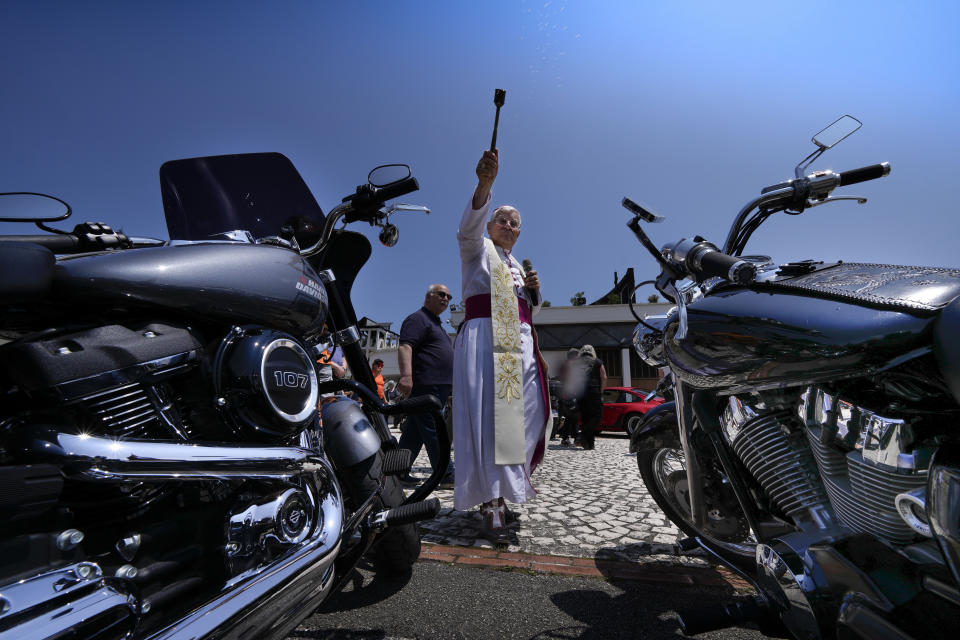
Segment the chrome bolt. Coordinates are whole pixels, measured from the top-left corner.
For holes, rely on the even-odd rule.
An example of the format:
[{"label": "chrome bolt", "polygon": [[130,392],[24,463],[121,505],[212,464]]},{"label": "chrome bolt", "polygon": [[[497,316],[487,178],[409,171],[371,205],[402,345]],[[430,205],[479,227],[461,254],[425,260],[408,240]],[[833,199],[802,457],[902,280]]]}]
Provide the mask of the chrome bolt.
[{"label": "chrome bolt", "polygon": [[71,350],[67,347],[63,346],[65,347],[61,347],[57,348],[56,353],[59,355],[67,355],[71,353]]},{"label": "chrome bolt", "polygon": [[151,331],[148,330],[143,333],[143,336],[147,338],[154,338],[158,336],[155,332]]},{"label": "chrome bolt", "polygon": [[137,567],[127,564],[129,565],[124,565],[118,568],[115,573],[115,577],[123,579],[131,579],[135,578],[138,573]]},{"label": "chrome bolt", "polygon": [[117,551],[124,559],[128,561],[132,560],[141,545],[142,539],[140,534],[135,533],[127,536],[118,541],[115,547]]},{"label": "chrome bolt", "polygon": [[95,565],[88,563],[78,564],[75,570],[76,575],[83,579],[86,579],[92,577],[97,577],[99,574],[99,569]]},{"label": "chrome bolt", "polygon": [[83,541],[84,535],[81,531],[74,529],[67,529],[59,534],[56,543],[59,550],[66,551],[73,549]]},{"label": "chrome bolt", "polygon": [[144,600],[141,604],[141,614],[145,614],[149,612],[151,608],[151,604],[149,600]]},{"label": "chrome bolt", "polygon": [[240,549],[240,544],[232,542],[225,545],[225,552],[229,555],[233,555],[237,553]]},{"label": "chrome bolt", "polygon": [[5,614],[10,610],[11,606],[10,602],[6,598],[0,597],[0,614]]},{"label": "chrome bolt", "polygon": [[216,403],[218,407],[224,407],[227,405],[227,401],[225,397],[220,397],[216,399]]}]

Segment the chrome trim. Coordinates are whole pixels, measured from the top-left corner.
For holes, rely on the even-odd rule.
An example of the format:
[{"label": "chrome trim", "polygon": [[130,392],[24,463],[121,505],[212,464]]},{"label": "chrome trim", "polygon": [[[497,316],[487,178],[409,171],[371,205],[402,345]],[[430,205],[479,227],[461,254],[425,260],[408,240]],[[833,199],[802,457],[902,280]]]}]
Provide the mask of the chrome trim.
[{"label": "chrome trim", "polygon": [[933,451],[913,446],[916,439],[912,426],[902,419],[883,417],[868,409],[858,406],[815,387],[809,387],[801,398],[798,413],[808,426],[818,426],[826,430],[823,436],[828,438],[832,431],[839,443],[860,452],[865,462],[891,470],[924,473],[929,465]]},{"label": "chrome trim", "polygon": [[228,565],[243,569],[250,563],[262,564],[280,549],[287,549],[304,541],[313,529],[316,507],[316,503],[309,492],[293,486],[278,494],[260,497],[234,510],[227,520],[225,549]]},{"label": "chrome trim", "polygon": [[[933,534],[929,523],[925,521],[926,517],[926,487],[922,487],[911,491],[898,494],[895,499],[895,505],[899,514],[911,529],[924,536],[930,538]],[[923,514],[922,518],[919,514]]]},{"label": "chrome trim", "polygon": [[[129,618],[128,630],[134,629],[139,609],[139,603],[133,595],[123,593],[116,588],[116,582],[105,583],[101,568],[96,563],[82,562],[21,580],[15,583],[0,586],[1,599],[8,604],[0,613],[0,627],[5,627],[4,622],[16,617],[20,622],[0,632],[1,640],[43,640],[62,636],[64,630],[83,626],[89,624],[96,625],[98,616],[107,615],[110,623],[117,622],[115,617],[119,609]],[[119,627],[117,636],[123,635]]]},{"label": "chrome trim", "polygon": [[216,633],[218,637],[262,637],[273,638],[289,633],[289,625],[300,617],[287,614],[295,610],[300,611],[314,606],[329,593],[334,581],[333,563],[339,551],[343,521],[342,501],[340,497],[339,488],[331,476],[334,493],[327,494],[320,504],[323,526],[286,557],[260,570],[247,572],[229,581],[222,592],[212,600],[152,636],[147,640],[195,640]]},{"label": "chrome trim", "polygon": [[50,388],[65,401],[81,400],[86,401],[112,391],[117,387],[140,382],[146,377],[162,372],[166,374],[188,369],[199,360],[198,350],[190,350],[115,370],[105,372],[83,378],[62,383]]},{"label": "chrome trim", "polygon": [[30,453],[39,459],[63,463],[66,476],[79,476],[88,479],[121,482],[229,479],[234,478],[289,478],[305,472],[320,471],[333,475],[328,462],[310,451],[293,447],[262,447],[185,444],[148,441],[127,441],[87,435],[77,435],[48,431],[44,433],[36,432],[30,446]]},{"label": "chrome trim", "polygon": [[[319,396],[316,369],[312,360],[303,347],[293,340],[285,338],[278,338],[264,347],[260,363],[260,376],[264,386],[264,396],[271,407],[280,417],[288,422],[296,424],[304,421],[316,410]],[[298,414],[292,414],[285,412],[277,406],[267,389],[267,373],[266,368],[268,358],[273,351],[280,348],[287,348],[300,356],[307,371],[310,394],[303,409]]]}]

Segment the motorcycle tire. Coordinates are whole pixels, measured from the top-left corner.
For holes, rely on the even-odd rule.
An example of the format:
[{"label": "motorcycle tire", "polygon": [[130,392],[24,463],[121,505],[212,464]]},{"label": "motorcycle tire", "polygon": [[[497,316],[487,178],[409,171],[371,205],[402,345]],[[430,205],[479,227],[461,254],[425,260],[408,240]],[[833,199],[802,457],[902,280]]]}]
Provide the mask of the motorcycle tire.
[{"label": "motorcycle tire", "polygon": [[[373,564],[376,572],[388,575],[401,575],[409,573],[420,555],[421,543],[418,526],[414,524],[392,526],[378,536],[369,552],[369,557]],[[344,489],[354,504],[359,504],[377,488],[382,471],[382,452],[378,451],[375,455],[348,469],[342,474],[341,481]],[[400,506],[405,498],[398,477],[390,475],[386,477],[380,497],[381,508],[387,509]]]},{"label": "motorcycle tire", "polygon": [[[743,517],[732,514],[725,515],[715,505],[711,505],[708,497],[708,511],[713,517],[711,524],[713,531],[699,529],[692,521],[689,509],[684,503],[686,499],[686,474],[682,447],[678,436],[674,436],[673,441],[661,438],[654,448],[640,448],[637,453],[637,461],[641,477],[650,495],[668,518],[684,533],[691,538],[703,538],[710,542],[713,547],[739,561],[753,561],[756,545],[749,540],[750,532]],[[664,473],[664,464],[667,459],[672,460],[676,468],[668,474]]]}]

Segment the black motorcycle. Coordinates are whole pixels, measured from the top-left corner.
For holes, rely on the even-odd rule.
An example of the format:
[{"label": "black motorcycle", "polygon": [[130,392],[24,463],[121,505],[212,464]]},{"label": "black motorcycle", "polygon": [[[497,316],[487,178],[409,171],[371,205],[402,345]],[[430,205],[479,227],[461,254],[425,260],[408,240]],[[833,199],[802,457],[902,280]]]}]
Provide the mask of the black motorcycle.
[{"label": "black motorcycle", "polygon": [[811,208],[854,197],[830,195],[837,188],[889,175],[888,163],[843,172],[817,171],[804,175],[811,162],[861,126],[858,120],[846,115],[812,138],[817,147],[796,169],[795,179],[765,188],[739,212],[721,250],[701,237],[680,240],[658,251],[639,225],[663,219],[625,198],[623,204],[634,215],[628,226],[661,266],[655,287],[677,305],[667,316],[643,319],[634,333],[634,348],[649,365],[668,368],[676,399],[649,412],[632,437],[643,482],[662,510],[689,537],[680,547],[701,547],[754,583],[758,595],[716,609],[682,612],[681,623],[688,635],[752,620],[773,631],[786,629],[795,638],[904,638],[955,637],[955,622],[960,614],[960,361],[960,271],[951,269],[839,262],[806,261],[777,265],[769,257],[742,255],[752,233],[773,213],[800,214]]},{"label": "black motorcycle", "polygon": [[[5,194],[0,200],[0,220],[35,223],[47,233],[0,238],[0,638],[283,638],[327,596],[337,591],[363,556],[380,572],[407,573],[421,551],[416,522],[437,514],[439,501],[425,498],[440,481],[435,475],[405,498],[397,477],[411,469],[410,451],[397,449],[383,416],[428,412],[439,425],[441,408],[434,397],[382,405],[362,349],[349,291],[372,249],[364,235],[336,228],[338,223],[364,222],[381,227],[381,240],[390,246],[398,239],[390,214],[425,208],[384,204],[419,187],[406,165],[379,166],[358,189],[325,216],[293,165],[281,154],[247,154],[172,161],[159,172],[170,241],[129,237],[101,223],[83,223],[67,233],[47,225],[71,215],[65,202],[38,194]],[[324,379],[319,354],[339,345],[357,380]],[[438,428],[442,456],[450,456],[446,430]]]}]

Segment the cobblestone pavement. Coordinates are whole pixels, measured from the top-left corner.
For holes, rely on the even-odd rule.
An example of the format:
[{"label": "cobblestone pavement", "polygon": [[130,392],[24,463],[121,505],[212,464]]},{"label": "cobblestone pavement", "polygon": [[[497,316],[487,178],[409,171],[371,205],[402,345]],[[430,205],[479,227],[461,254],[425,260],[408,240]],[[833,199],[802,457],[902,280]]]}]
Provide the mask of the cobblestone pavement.
[{"label": "cobblestone pavement", "polygon": [[[594,450],[560,446],[559,440],[548,441],[545,459],[532,476],[537,495],[525,504],[509,506],[522,517],[508,527],[511,541],[507,550],[525,553],[632,561],[660,561],[696,565],[706,565],[702,556],[678,556],[675,548],[681,533],[663,514],[646,491],[638,473],[635,454],[629,454],[629,440],[622,434],[605,434],[597,437]],[[442,545],[493,548],[492,544],[480,535],[481,521],[478,508],[467,512],[453,510],[453,489],[437,490],[433,495],[441,499],[442,509],[437,519],[421,523],[424,542]],[[413,475],[423,477],[430,473],[429,461],[423,451],[414,463]]]}]

